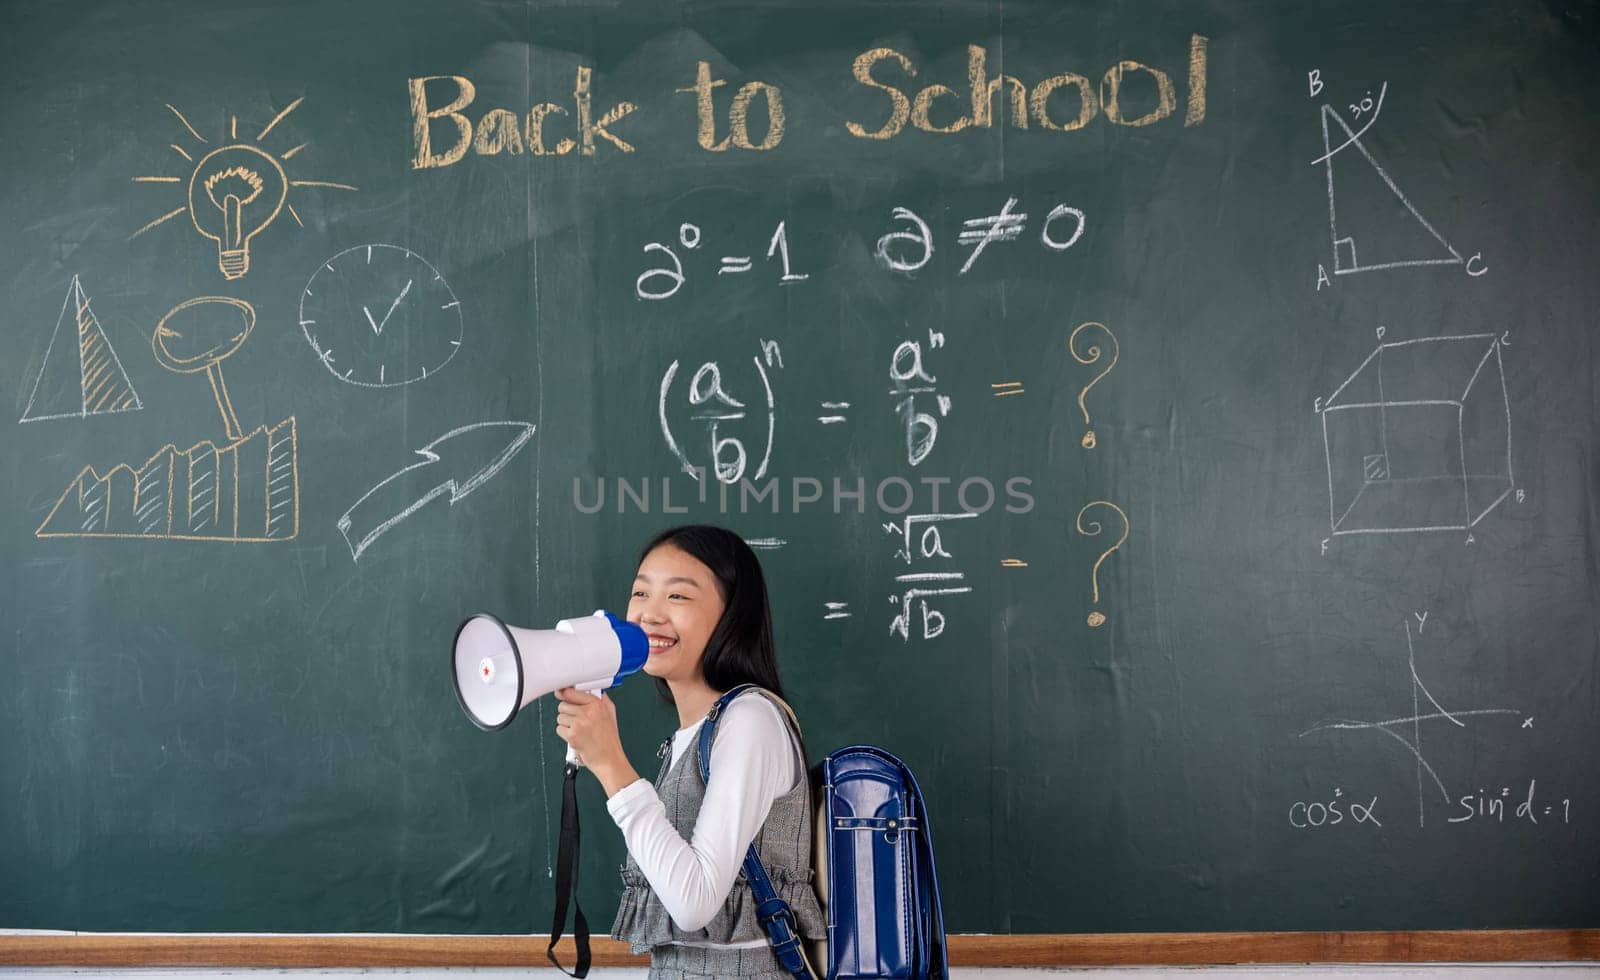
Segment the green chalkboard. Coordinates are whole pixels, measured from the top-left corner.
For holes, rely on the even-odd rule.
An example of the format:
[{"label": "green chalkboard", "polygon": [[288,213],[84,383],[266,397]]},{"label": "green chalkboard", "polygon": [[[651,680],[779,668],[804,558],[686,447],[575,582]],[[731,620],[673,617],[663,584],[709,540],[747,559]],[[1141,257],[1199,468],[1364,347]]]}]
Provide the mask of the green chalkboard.
[{"label": "green chalkboard", "polygon": [[[869,740],[904,755],[929,797],[951,930],[988,933],[1600,927],[1597,491],[1597,33],[1592,8],[1554,3],[933,3],[119,3],[11,2],[0,16],[0,155],[4,557],[0,564],[0,927],[133,931],[515,933],[548,928],[561,752],[548,702],[493,736],[471,726],[451,692],[446,649],[460,617],[484,609],[531,627],[625,602],[637,546],[672,522],[721,522],[758,546],[771,584],[783,673],[814,751]],[[623,848],[587,780],[583,898],[595,920],[610,916]],[[617,690],[626,744],[641,771],[676,720],[642,680]]]}]

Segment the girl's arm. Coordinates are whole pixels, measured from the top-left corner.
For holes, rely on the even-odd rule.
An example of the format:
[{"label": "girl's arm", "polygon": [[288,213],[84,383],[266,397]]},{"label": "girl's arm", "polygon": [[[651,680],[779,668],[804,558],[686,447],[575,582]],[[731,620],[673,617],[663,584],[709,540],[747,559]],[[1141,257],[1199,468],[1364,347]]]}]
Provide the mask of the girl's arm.
[{"label": "girl's arm", "polygon": [[686,841],[668,821],[664,805],[649,782],[640,778],[611,796],[606,806],[623,834],[628,849],[678,928],[690,932],[704,928],[723,906],[733,886],[743,860],[777,798],[790,791],[801,777],[796,745],[778,708],[757,693],[736,698],[724,711],[711,751],[710,778],[691,839]]}]

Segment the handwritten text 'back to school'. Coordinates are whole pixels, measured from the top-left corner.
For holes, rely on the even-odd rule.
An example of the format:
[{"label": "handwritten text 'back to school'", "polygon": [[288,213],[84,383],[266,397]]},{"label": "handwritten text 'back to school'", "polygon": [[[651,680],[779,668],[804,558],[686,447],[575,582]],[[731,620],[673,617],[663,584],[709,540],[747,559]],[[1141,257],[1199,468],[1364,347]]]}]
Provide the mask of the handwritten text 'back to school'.
[{"label": "handwritten text 'back to school'", "polygon": [[[1070,71],[1032,82],[1006,74],[989,75],[987,49],[969,44],[966,92],[941,83],[916,84],[920,73],[912,59],[889,47],[876,48],[857,55],[851,69],[857,83],[877,92],[884,101],[878,118],[845,120],[845,131],[858,139],[890,140],[910,126],[927,133],[950,134],[1008,124],[1015,129],[1067,133],[1085,129],[1096,117],[1118,126],[1144,127],[1176,115],[1179,94],[1168,71],[1132,60],[1117,61],[1096,80]],[[627,130],[627,117],[643,110],[632,101],[596,101],[591,67],[578,66],[569,106],[545,101],[524,110],[474,107],[478,88],[464,75],[437,75],[408,79],[414,170],[452,166],[469,155],[593,156],[607,143],[613,152],[632,153],[637,149]],[[695,104],[696,142],[704,152],[771,151],[784,141],[786,122],[781,88],[763,81],[747,81],[724,102],[729,81],[715,77],[708,62],[699,61],[692,83],[673,90]],[[1197,126],[1206,114],[1207,37],[1191,34],[1182,125]]]}]

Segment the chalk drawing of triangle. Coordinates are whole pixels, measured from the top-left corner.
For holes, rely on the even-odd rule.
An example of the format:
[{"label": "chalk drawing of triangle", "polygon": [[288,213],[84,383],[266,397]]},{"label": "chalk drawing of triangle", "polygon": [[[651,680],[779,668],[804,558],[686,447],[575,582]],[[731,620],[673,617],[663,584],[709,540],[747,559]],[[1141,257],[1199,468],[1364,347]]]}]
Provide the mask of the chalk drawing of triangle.
[{"label": "chalk drawing of triangle", "polygon": [[74,275],[27,405],[19,422],[66,418],[82,418],[92,415],[141,410],[142,404],[101,325],[91,308],[78,276]]},{"label": "chalk drawing of triangle", "polygon": [[1416,208],[1341,116],[1329,106],[1322,106],[1321,119],[1329,199],[1329,222],[1335,274],[1346,274],[1398,267],[1463,264],[1463,257]]}]

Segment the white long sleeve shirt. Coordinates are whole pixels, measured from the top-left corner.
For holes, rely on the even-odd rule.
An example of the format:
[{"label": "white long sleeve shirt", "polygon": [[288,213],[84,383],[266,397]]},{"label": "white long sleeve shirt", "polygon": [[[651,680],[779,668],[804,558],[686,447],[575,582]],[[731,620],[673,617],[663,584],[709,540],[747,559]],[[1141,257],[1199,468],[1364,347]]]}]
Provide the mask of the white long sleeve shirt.
[{"label": "white long sleeve shirt", "polygon": [[[754,693],[736,698],[724,709],[711,750],[710,776],[691,839],[685,840],[671,824],[652,783],[642,777],[617,792],[607,802],[608,811],[623,834],[627,848],[676,926],[686,932],[705,928],[727,900],[745,856],[777,798],[792,790],[801,777],[796,745],[781,711],[765,697]],[[703,719],[672,736],[671,763],[675,765],[698,737]],[[738,947],[767,945],[765,939],[733,944]]]}]

